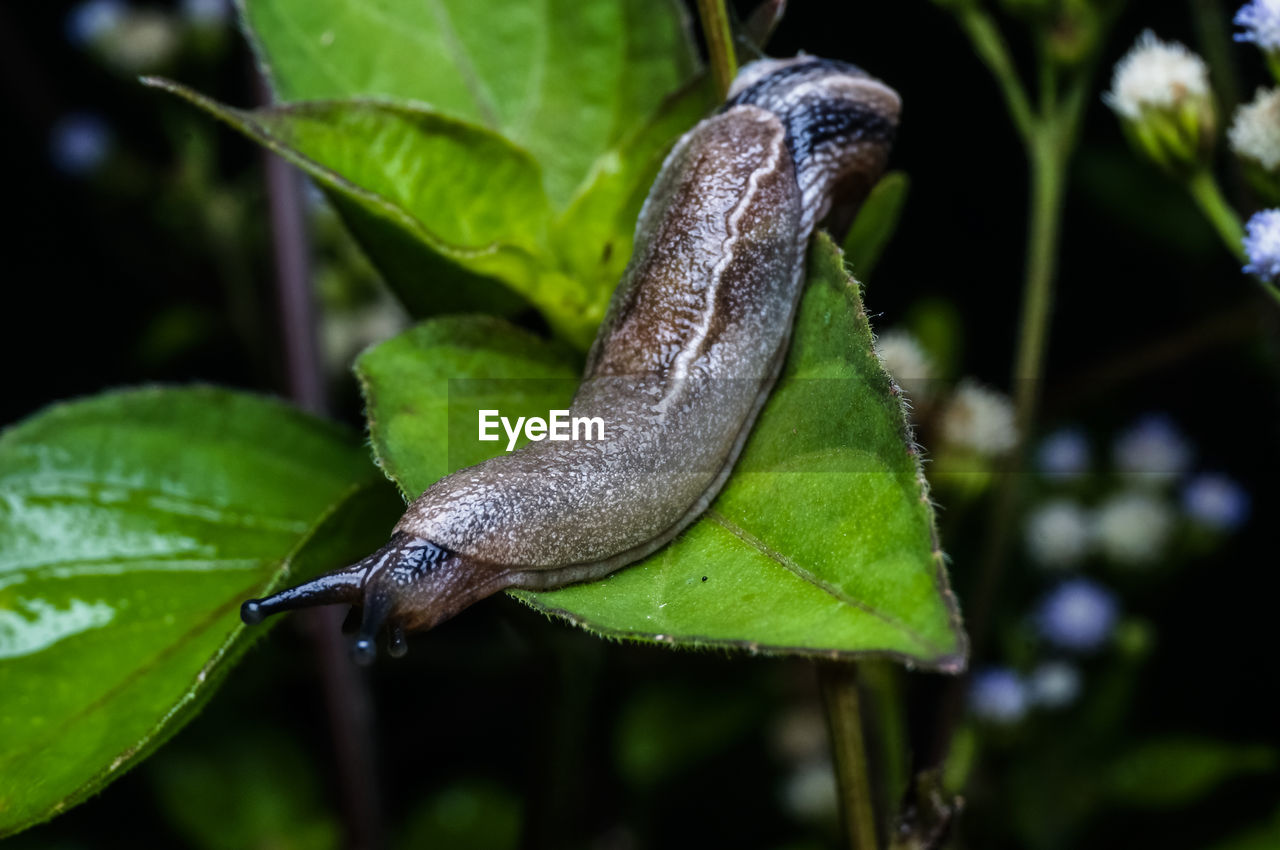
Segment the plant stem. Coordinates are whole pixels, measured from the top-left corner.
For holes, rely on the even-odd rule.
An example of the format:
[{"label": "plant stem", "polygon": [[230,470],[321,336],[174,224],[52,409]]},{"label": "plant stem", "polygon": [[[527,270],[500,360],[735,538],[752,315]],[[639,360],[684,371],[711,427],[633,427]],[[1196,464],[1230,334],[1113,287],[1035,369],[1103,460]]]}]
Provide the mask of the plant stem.
[{"label": "plant stem", "polygon": [[[341,633],[342,612],[332,606],[302,612],[303,628],[310,642],[320,677],[332,741],[349,847],[372,850],[385,845],[375,762],[371,699],[365,678],[352,659]],[[264,167],[270,213],[273,253],[280,310],[281,338],[291,399],[301,408],[323,416],[329,407],[317,336],[318,319],[310,279],[310,247],[303,204],[303,183],[296,168],[275,154],[264,153]],[[270,94],[263,83],[259,94],[263,102],[270,102]]]},{"label": "plant stem", "polygon": [[820,662],[819,667],[819,680],[824,700],[838,785],[843,829],[848,850],[876,850],[878,844],[869,770],[860,709],[856,665],[846,662]]},{"label": "plant stem", "polygon": [[967,35],[979,57],[987,66],[999,86],[1016,129],[1024,140],[1029,142],[1036,124],[1036,117],[1026,92],[1023,87],[1004,39],[991,16],[976,6],[966,6],[956,12],[960,25]]},{"label": "plant stem", "polygon": [[1248,263],[1248,258],[1243,245],[1244,231],[1238,217],[1223,195],[1212,172],[1208,168],[1197,171],[1187,182],[1188,190],[1223,241],[1224,245],[1241,264]]},{"label": "plant stem", "polygon": [[698,7],[708,51],[708,57],[721,99],[726,96],[737,73],[737,66],[732,34],[724,0],[698,0]]},{"label": "plant stem", "polygon": [[[1244,246],[1244,230],[1236,213],[1224,197],[1212,172],[1206,168],[1195,173],[1187,182],[1188,189],[1202,211],[1209,220],[1227,248],[1242,266],[1250,261]],[[1280,290],[1274,283],[1255,276],[1254,279],[1271,298],[1280,304]]]},{"label": "plant stem", "polygon": [[1056,270],[1066,164],[1050,128],[1040,130],[1030,151],[1031,183],[1027,255],[1018,345],[1013,376],[1015,395],[1015,412],[1020,442],[1024,443],[1034,419],[1039,400]]}]

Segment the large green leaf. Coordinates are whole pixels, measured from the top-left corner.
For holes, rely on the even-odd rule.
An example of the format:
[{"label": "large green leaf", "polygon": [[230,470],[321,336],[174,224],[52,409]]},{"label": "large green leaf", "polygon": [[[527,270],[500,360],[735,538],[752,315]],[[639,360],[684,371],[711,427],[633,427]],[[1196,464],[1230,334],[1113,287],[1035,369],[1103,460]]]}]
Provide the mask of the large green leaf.
[{"label": "large green leaf", "polygon": [[[839,251],[823,236],[810,251],[808,282],[784,374],[756,426],[731,480],[705,517],[656,555],[600,581],[544,592],[515,594],[529,604],[601,634],[679,645],[737,647],[752,651],[840,656],[874,653],[953,672],[965,662],[965,640],[934,537],[932,507],[899,401],[872,350],[871,334],[856,286],[845,274]],[[405,493],[414,495],[445,473],[504,447],[476,440],[477,405],[466,393],[450,393],[481,377],[489,390],[484,404],[515,416],[530,411],[533,393],[499,402],[494,397],[526,378],[556,379],[554,386],[534,381],[559,408],[570,396],[561,386],[571,367],[561,355],[496,320],[435,320],[362,355],[356,367],[365,390],[375,452]]]},{"label": "large green leaf", "polygon": [[359,556],[370,533],[382,538],[389,521],[387,499],[398,503],[352,434],[275,402],[214,389],[147,389],[110,394],[54,407],[0,435],[0,810],[0,835],[14,832],[75,804],[119,775],[182,725],[247,643],[237,613],[240,602],[278,584]]},{"label": "large green leaf", "polygon": [[696,62],[682,5],[674,0],[300,0],[241,0],[243,19],[261,63],[281,101],[380,96],[429,104],[434,110],[498,132],[530,151],[542,165],[548,194],[557,207],[564,207],[598,156],[646,118],[666,96],[691,76]]},{"label": "large green leaf", "polygon": [[325,190],[351,231],[410,313],[419,317],[469,310],[506,315],[532,303],[561,337],[584,349],[631,252],[635,217],[663,157],[676,138],[716,103],[708,80],[692,76],[695,62],[681,5],[675,0],[378,0],[246,0],[242,5],[246,30],[284,105],[250,112],[221,105],[167,80],[146,81],[179,95],[306,170]]}]

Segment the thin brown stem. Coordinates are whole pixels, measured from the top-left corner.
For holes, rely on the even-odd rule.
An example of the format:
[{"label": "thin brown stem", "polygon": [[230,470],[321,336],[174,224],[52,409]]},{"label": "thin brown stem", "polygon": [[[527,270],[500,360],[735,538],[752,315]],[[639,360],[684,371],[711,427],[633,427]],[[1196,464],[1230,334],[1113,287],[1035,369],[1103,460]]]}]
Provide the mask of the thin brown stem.
[{"label": "thin brown stem", "polygon": [[[342,611],[328,606],[300,614],[320,676],[333,746],[348,847],[364,850],[376,850],[385,844],[375,762],[371,699],[366,679],[356,666],[341,632]],[[281,338],[290,398],[300,407],[318,415],[326,415],[329,406],[318,342],[318,317],[310,280],[310,246],[306,223],[301,175],[293,166],[274,154],[264,153],[264,170],[269,204],[276,283],[280,312]],[[260,91],[262,101],[269,102],[270,95],[263,84]]]}]

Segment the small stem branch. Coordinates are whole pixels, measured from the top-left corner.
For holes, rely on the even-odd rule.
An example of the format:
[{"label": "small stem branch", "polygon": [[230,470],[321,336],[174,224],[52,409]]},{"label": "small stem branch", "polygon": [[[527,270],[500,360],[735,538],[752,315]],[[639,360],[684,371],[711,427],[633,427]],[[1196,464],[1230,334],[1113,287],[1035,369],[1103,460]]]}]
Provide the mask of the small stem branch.
[{"label": "small stem branch", "polygon": [[1244,230],[1237,215],[1224,197],[1212,172],[1206,168],[1195,173],[1188,181],[1187,186],[1191,194],[1224,243],[1228,250],[1242,265],[1249,261],[1244,248]]},{"label": "small stem branch", "polygon": [[272,241],[289,396],[302,408],[312,413],[324,415],[328,402],[317,337],[317,316],[310,284],[309,249],[302,199],[301,177],[293,166],[274,154],[266,153],[264,164],[273,240]]},{"label": "small stem branch", "polygon": [[876,850],[878,843],[866,748],[864,738],[855,664],[843,662],[822,662],[819,666],[819,679],[826,709],[838,786],[843,827],[848,850]]},{"label": "small stem branch", "polygon": [[1031,189],[1028,234],[1028,247],[1018,345],[1013,374],[1016,418],[1020,438],[1024,441],[1034,420],[1039,397],[1056,273],[1058,242],[1060,233],[1065,165],[1055,138],[1043,132],[1031,152]]},{"label": "small stem branch", "polygon": [[1023,86],[1004,39],[993,19],[985,12],[975,7],[967,7],[957,12],[958,21],[974,47],[980,59],[990,70],[1000,89],[1015,127],[1026,142],[1030,143],[1036,124],[1036,117],[1029,98]]},{"label": "small stem branch", "polygon": [[737,65],[731,30],[724,0],[698,0],[699,13],[706,41],[711,68],[721,99],[726,96],[737,73]]},{"label": "small stem branch", "polygon": [[[1188,180],[1188,190],[1229,251],[1242,266],[1250,261],[1244,246],[1244,230],[1236,213],[1224,197],[1212,172],[1207,168],[1199,171]],[[1274,283],[1255,276],[1255,280],[1267,295],[1280,305],[1280,290]]]}]

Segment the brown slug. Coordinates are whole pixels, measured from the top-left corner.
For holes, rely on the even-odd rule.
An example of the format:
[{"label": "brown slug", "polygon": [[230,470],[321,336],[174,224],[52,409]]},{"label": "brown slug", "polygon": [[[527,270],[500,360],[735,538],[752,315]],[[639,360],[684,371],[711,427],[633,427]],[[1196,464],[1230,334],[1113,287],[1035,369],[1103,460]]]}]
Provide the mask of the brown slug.
[{"label": "brown slug", "polygon": [[723,108],[684,134],[667,157],[638,218],[634,252],[590,352],[570,415],[602,418],[606,426],[605,441],[540,441],[444,477],[409,506],[387,545],[359,563],[241,606],[242,619],[251,625],[276,612],[321,604],[349,603],[361,608],[355,656],[366,663],[376,655],[376,634],[387,624],[391,655],[403,654],[405,632],[431,627],[503,588],[544,589],[602,577],[647,555],[674,538],[707,508],[723,486],[782,367],[803,282],[807,243],[816,224],[836,205],[859,204],[884,168],[901,107],[897,93],[854,66],[811,56],[753,62],[742,69]]}]

